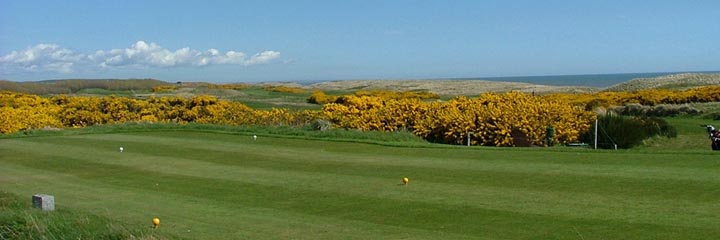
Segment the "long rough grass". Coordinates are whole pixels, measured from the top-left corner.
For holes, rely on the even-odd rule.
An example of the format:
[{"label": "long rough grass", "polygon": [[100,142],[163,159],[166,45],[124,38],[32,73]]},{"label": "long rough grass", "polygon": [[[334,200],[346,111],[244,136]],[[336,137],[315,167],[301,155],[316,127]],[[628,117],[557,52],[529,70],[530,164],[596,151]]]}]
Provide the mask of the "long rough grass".
[{"label": "long rough grass", "polygon": [[[147,229],[152,218],[156,216],[162,220],[158,233],[191,239],[718,239],[720,235],[720,182],[718,154],[709,151],[617,151],[555,148],[543,149],[440,147],[395,147],[374,144],[260,136],[256,141],[249,135],[177,130],[171,131],[128,132],[10,138],[0,139],[0,189],[29,199],[32,194],[43,193],[55,195],[56,208],[105,216],[123,224],[126,229]],[[410,177],[410,184],[402,186],[400,178]],[[118,153],[120,145],[126,150]]]},{"label": "long rough grass", "polygon": [[107,217],[75,211],[71,209],[60,209],[56,211],[47,212],[37,209],[31,208],[30,202],[8,192],[0,191],[0,239],[72,239],[160,239],[179,238],[175,236],[166,236],[159,234],[148,228],[126,228],[123,223],[115,221],[111,217]]}]

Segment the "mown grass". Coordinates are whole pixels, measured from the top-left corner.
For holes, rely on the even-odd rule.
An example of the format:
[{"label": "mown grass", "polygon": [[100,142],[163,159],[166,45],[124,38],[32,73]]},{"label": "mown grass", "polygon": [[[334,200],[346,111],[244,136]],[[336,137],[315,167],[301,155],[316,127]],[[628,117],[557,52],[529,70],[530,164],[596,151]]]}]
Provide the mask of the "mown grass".
[{"label": "mown grass", "polygon": [[321,139],[334,141],[367,143],[371,143],[383,145],[410,146],[432,146],[421,138],[406,131],[402,131],[389,133],[373,131],[365,132],[349,129],[331,129],[323,131],[316,131],[308,128],[310,126],[302,127],[280,126],[229,126],[206,124],[189,123],[185,124],[161,123],[144,123],[131,122],[120,124],[96,125],[81,128],[77,128],[61,130],[56,129],[52,130],[42,129],[28,130],[7,135],[0,135],[0,139],[5,138],[78,135],[91,134],[125,133],[130,132],[160,132],[164,131],[205,132],[211,132],[238,135],[243,135],[248,137],[253,135],[264,136],[271,136],[287,138],[310,139]]},{"label": "mown grass", "polygon": [[307,103],[308,98],[312,92],[308,91],[304,93],[290,93],[270,91],[258,86],[254,86],[249,88],[237,91],[243,96],[233,97],[229,99],[240,102],[252,108],[257,109],[285,108],[293,110],[317,110],[321,108],[321,105]]},{"label": "mown grass", "polygon": [[710,142],[706,128],[704,126],[709,124],[720,128],[720,121],[709,119],[693,117],[673,117],[671,118],[665,118],[670,124],[676,128],[678,132],[678,137],[669,139],[661,137],[654,138],[648,140],[642,145],[631,150],[634,151],[667,152],[676,152],[688,154],[697,153],[705,153],[711,149]]},{"label": "mown grass", "polygon": [[[78,134],[38,135],[0,139],[0,189],[28,198],[35,193],[54,194],[57,209],[110,217],[130,230],[147,228],[151,217],[159,216],[163,225],[155,232],[192,239],[716,239],[720,236],[720,204],[720,183],[718,154],[698,146],[706,139],[692,140],[698,129],[683,125],[698,124],[698,119],[670,119],[678,127],[679,136],[689,136],[690,146],[697,143],[698,149],[653,150],[639,149],[617,151],[564,148],[496,148],[445,146],[419,147],[414,143],[375,144],[339,141],[308,136],[292,137],[261,133],[256,141],[250,133],[224,128],[158,129],[147,131],[116,129],[104,133],[99,130]],[[399,184],[405,175],[412,180],[406,187]],[[125,147],[123,154],[116,151],[119,146]]]},{"label": "mown grass", "polygon": [[88,88],[84,89],[81,89],[73,94],[88,95],[108,96],[110,95],[130,97],[134,97],[138,94],[147,94],[151,93],[150,91],[146,90],[112,90],[97,88]]}]

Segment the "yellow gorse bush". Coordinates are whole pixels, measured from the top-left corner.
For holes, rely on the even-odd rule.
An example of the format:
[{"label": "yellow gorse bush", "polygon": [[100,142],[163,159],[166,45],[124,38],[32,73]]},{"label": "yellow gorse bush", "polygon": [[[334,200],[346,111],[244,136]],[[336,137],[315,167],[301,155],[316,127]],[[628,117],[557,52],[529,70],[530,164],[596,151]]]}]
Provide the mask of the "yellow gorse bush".
[{"label": "yellow gorse bush", "polygon": [[315,90],[307,100],[308,103],[319,104],[324,105],[322,104],[332,103],[336,102],[339,97],[340,96],[326,95],[323,91],[317,90]]},{"label": "yellow gorse bush", "polygon": [[434,142],[457,144],[466,144],[467,135],[472,131],[471,145],[514,146],[517,139],[536,145],[544,145],[548,126],[555,127],[555,140],[562,143],[577,141],[581,133],[588,130],[596,115],[583,109],[583,108],[571,105],[566,102],[537,97],[522,93],[508,93],[506,94],[484,94],[477,98],[458,97],[448,102],[424,102],[417,99],[385,99],[367,96],[346,96],[344,102],[323,105],[323,115],[337,126],[354,129],[386,131],[411,130],[417,135]]},{"label": "yellow gorse bush", "polygon": [[305,89],[297,87],[285,86],[277,85],[279,86],[266,86],[262,88],[268,91],[286,93],[305,93],[306,91]]},{"label": "yellow gorse bush", "polygon": [[174,91],[179,89],[179,86],[175,85],[162,85],[158,86],[152,87],[151,91],[155,93],[170,92]]},{"label": "yellow gorse bush", "polygon": [[177,97],[152,97],[143,100],[124,97],[109,96],[104,97],[70,96],[61,95],[45,98],[34,95],[6,92],[0,92],[0,133],[6,134],[28,129],[37,129],[47,127],[82,127],[100,124],[108,124],[130,122],[164,122],[185,123],[192,122],[231,125],[286,125],[301,126],[317,118],[319,111],[290,111],[286,109],[256,110],[248,107],[242,103],[224,100],[219,100],[213,96],[197,96],[188,99]]},{"label": "yellow gorse bush", "polygon": [[319,90],[315,90],[312,94],[307,100],[310,103],[321,104],[336,103],[345,101],[344,98],[349,96],[364,97],[362,96],[374,97],[378,97],[384,99],[419,99],[423,100],[430,99],[438,99],[441,97],[437,94],[425,91],[399,91],[377,90],[363,90],[357,91],[351,95],[345,96],[326,95],[323,91]]},{"label": "yellow gorse bush", "polygon": [[377,90],[361,90],[354,93],[355,96],[370,96],[379,97],[385,99],[439,99],[440,97],[439,95],[434,93],[423,91],[399,91]]},{"label": "yellow gorse bush", "polygon": [[223,89],[238,90],[242,90],[250,88],[250,86],[249,84],[241,83],[231,83],[227,84],[208,84],[207,88],[208,87],[210,89]]},{"label": "yellow gorse bush", "polygon": [[57,118],[61,108],[54,104],[48,99],[33,95],[24,94],[9,92],[0,92],[0,133],[9,133],[26,129],[35,129],[47,127],[62,127],[61,123]]},{"label": "yellow gorse bush", "polygon": [[597,106],[621,105],[627,103],[653,104],[720,101],[720,86],[708,86],[681,91],[656,89],[633,92],[603,92],[588,94],[557,94],[538,96],[515,92],[501,94],[487,93],[476,98],[458,97],[448,101],[435,101],[436,96],[429,93],[377,91],[360,91],[353,95],[341,96],[329,96],[317,90],[312,96],[319,103],[326,102],[321,110],[291,111],[287,109],[255,110],[241,103],[203,95],[190,98],[172,97],[151,97],[144,99],[111,96],[105,97],[68,96],[61,95],[45,98],[33,95],[10,92],[0,92],[0,133],[6,134],[23,130],[50,127],[83,127],[98,124],[107,124],[129,122],[162,122],[185,123],[192,122],[231,125],[278,125],[303,126],[316,119],[326,119],[337,127],[367,131],[409,131],[432,142],[455,144],[467,144],[467,136],[471,133],[471,144],[494,146],[545,145],[548,126],[554,127],[554,141],[560,143],[575,142],[590,126],[596,116],[591,110]]}]

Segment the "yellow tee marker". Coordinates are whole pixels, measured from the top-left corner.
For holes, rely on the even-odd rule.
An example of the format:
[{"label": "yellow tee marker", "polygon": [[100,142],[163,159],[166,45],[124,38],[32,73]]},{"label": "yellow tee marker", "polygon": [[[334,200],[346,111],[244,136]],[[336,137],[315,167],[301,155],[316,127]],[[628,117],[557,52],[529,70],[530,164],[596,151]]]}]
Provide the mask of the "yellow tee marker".
[{"label": "yellow tee marker", "polygon": [[160,223],[160,219],[156,217],[152,219],[153,228],[158,228]]},{"label": "yellow tee marker", "polygon": [[409,183],[409,179],[406,177],[405,176],[402,180],[402,182],[405,186],[406,185]]}]

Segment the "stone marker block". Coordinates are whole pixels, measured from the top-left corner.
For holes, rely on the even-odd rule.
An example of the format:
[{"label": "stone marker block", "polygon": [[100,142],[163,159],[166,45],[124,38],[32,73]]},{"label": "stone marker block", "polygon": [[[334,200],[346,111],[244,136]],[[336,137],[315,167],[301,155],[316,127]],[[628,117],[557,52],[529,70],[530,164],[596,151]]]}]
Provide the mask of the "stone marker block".
[{"label": "stone marker block", "polygon": [[32,203],[33,207],[42,209],[44,211],[54,211],[54,196],[50,195],[42,194],[37,194],[32,196]]}]

